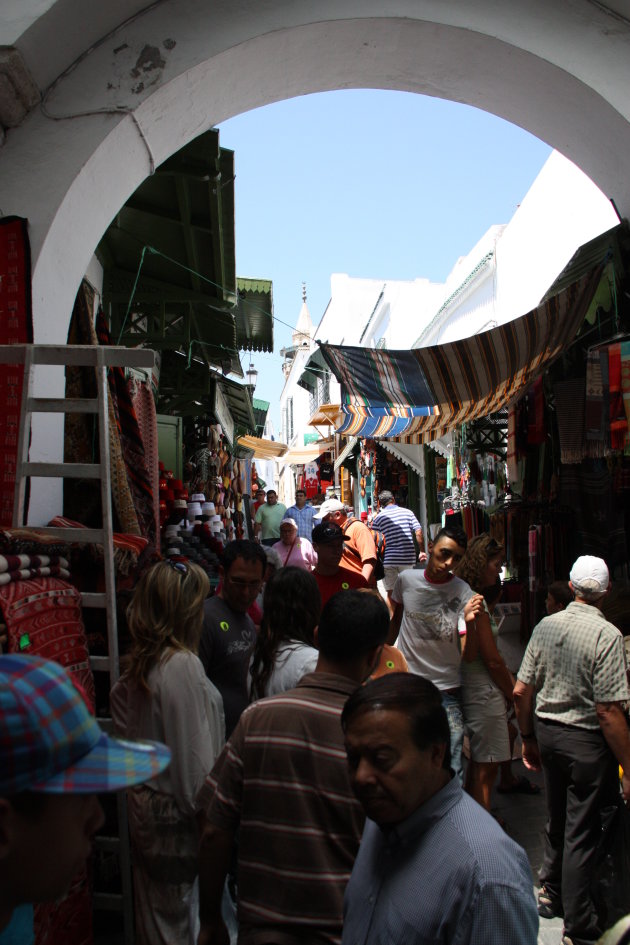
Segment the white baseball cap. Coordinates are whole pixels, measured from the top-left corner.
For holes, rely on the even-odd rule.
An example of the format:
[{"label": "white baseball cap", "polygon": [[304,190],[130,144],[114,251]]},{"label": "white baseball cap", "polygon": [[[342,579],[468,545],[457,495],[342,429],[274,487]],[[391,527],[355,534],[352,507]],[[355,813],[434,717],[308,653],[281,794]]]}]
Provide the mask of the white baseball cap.
[{"label": "white baseball cap", "polygon": [[323,520],[326,515],[336,511],[345,511],[345,506],[339,499],[329,499],[323,502],[317,514],[313,516],[314,519]]},{"label": "white baseball cap", "polygon": [[595,556],[586,555],[578,557],[570,572],[570,580],[576,592],[582,591],[592,594],[604,594],[609,587],[609,573],[608,568],[604,560]]}]

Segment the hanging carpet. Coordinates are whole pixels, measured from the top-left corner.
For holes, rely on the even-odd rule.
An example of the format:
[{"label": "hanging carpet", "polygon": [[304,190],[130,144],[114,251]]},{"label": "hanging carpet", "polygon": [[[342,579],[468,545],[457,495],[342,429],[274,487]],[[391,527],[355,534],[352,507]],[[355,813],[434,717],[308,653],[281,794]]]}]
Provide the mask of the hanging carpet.
[{"label": "hanging carpet", "polygon": [[402,437],[406,442],[428,442],[460,424],[498,411],[525,389],[575,338],[600,279],[602,270],[601,264],[526,315],[486,332],[451,343],[404,351],[321,344],[321,354],[341,385],[341,409],[345,417],[336,432],[348,436]]},{"label": "hanging carpet", "polygon": [[[26,220],[15,216],[0,218],[0,345],[32,343],[33,337],[31,302],[31,283],[30,252]],[[0,528],[12,525],[18,438],[23,381],[24,365],[10,365],[0,364],[0,402],[4,408],[0,412],[0,447],[2,454],[3,475],[0,479]]]}]

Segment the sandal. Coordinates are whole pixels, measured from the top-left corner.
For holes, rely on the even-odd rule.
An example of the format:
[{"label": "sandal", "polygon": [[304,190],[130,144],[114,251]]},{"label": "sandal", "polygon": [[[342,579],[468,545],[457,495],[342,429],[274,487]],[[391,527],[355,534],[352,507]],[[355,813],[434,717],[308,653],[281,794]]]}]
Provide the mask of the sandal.
[{"label": "sandal", "polygon": [[509,787],[504,787],[498,786],[496,791],[500,794],[514,794],[518,793],[528,795],[535,795],[539,794],[541,790],[540,786],[533,783],[523,776],[519,776]]}]

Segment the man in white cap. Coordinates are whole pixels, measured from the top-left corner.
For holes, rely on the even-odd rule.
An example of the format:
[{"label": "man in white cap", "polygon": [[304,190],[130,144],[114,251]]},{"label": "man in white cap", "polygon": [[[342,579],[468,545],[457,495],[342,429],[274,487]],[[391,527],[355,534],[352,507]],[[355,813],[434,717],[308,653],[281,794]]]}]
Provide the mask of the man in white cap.
[{"label": "man in white cap", "polygon": [[626,801],[630,800],[630,736],[622,705],[629,697],[622,634],[602,616],[599,606],[609,587],[609,572],[604,560],[589,555],[578,557],[570,573],[570,585],[576,599],[560,612],[544,618],[535,628],[521,665],[514,694],[516,712],[523,742],[523,760],[528,769],[544,771],[548,814],[544,857],[540,873],[539,914],[544,917],[564,916],[563,945],[592,945],[604,931],[593,895],[593,877],[598,843],[601,836],[600,810],[616,803],[618,796],[618,764],[623,768],[622,792]]},{"label": "man in white cap", "polygon": [[332,522],[340,527],[348,540],[345,543],[342,559],[340,563],[342,567],[361,574],[371,588],[376,586],[376,580],[374,570],[377,560],[373,534],[367,525],[355,518],[350,518],[344,504],[337,499],[328,499],[322,503],[317,514],[314,518],[314,524]]}]

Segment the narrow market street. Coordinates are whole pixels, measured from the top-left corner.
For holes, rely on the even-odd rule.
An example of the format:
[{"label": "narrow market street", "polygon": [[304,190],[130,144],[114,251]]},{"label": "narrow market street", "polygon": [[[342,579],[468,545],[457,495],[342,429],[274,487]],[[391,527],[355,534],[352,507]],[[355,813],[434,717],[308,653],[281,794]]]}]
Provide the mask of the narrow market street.
[{"label": "narrow market street", "polygon": [[[542,773],[526,771],[521,761],[514,761],[512,767],[515,777],[525,776],[533,783],[541,786],[541,792],[535,795],[513,794],[498,794],[495,788],[493,802],[493,812],[505,820],[507,833],[526,850],[531,865],[536,891],[538,890],[538,872],[541,864],[543,852],[543,833],[546,817]],[[563,922],[561,918],[547,919],[541,918],[537,945],[559,945],[562,936]]]},{"label": "narrow market street", "polygon": [[630,910],[630,88],[630,0],[480,1],[203,2],[199,0],[0,0],[0,945],[273,945],[602,945],[601,931]]}]

